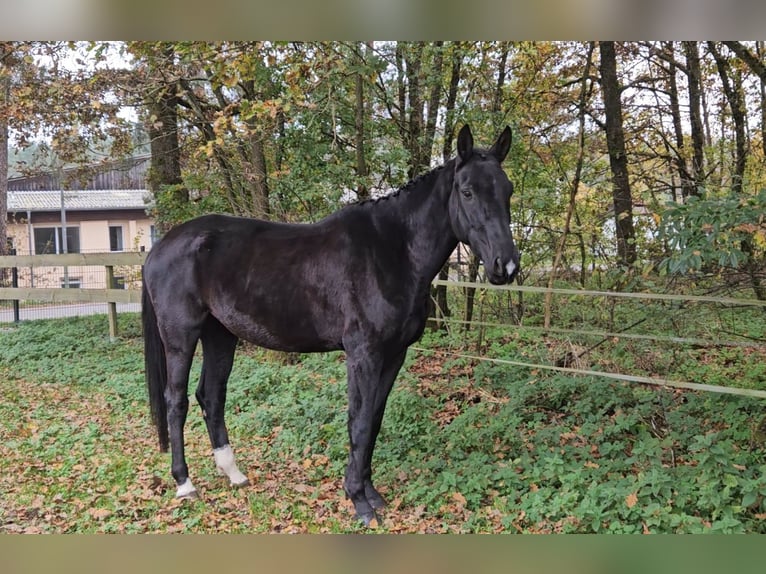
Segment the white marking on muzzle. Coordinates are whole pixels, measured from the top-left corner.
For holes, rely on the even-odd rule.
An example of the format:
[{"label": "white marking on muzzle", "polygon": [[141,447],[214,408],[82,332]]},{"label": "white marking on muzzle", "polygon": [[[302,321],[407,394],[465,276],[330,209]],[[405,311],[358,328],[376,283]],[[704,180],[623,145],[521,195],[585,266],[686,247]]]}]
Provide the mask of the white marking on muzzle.
[{"label": "white marking on muzzle", "polygon": [[220,473],[226,475],[229,479],[232,485],[236,486],[240,486],[248,484],[248,479],[238,468],[236,464],[233,451],[228,444],[213,451],[216,466]]},{"label": "white marking on muzzle", "polygon": [[516,269],[516,265],[513,260],[510,260],[506,265],[506,270],[509,277],[512,276]]}]

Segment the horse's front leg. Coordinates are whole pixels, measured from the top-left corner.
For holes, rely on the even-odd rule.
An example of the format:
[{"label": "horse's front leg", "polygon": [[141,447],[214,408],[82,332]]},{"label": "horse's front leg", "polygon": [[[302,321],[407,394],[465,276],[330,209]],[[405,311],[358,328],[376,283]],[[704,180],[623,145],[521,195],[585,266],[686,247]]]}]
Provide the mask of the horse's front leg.
[{"label": "horse's front leg", "polygon": [[371,464],[375,444],[381,425],[387,398],[404,359],[405,351],[388,360],[376,353],[365,352],[350,352],[347,363],[348,379],[348,428],[350,443],[350,451],[344,486],[346,493],[354,505],[357,517],[368,526],[377,518],[375,510],[385,506],[385,501],[373,486]]}]

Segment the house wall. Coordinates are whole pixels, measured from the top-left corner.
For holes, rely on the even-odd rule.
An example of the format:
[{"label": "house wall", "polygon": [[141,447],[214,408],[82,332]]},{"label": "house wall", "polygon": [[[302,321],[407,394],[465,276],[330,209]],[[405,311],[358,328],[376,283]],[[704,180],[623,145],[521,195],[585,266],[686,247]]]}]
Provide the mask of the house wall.
[{"label": "house wall", "polygon": [[[151,227],[154,221],[146,216],[145,212],[137,210],[102,212],[67,212],[67,227],[79,227],[80,245],[80,252],[110,252],[109,226],[119,226],[123,227],[123,251],[149,250],[151,246]],[[28,268],[19,268],[19,287],[62,287],[65,271],[63,267],[34,267],[33,272]],[[106,277],[104,268],[90,266],[66,268],[66,273],[72,286],[76,282],[83,288],[106,288]],[[12,239],[18,255],[34,253],[34,241],[30,246],[29,225],[24,217],[9,217],[8,237]],[[50,213],[32,213],[31,227],[61,227],[60,214]],[[116,268],[114,275],[125,278],[126,288],[140,280],[140,272],[135,269],[128,268],[124,269]]]}]

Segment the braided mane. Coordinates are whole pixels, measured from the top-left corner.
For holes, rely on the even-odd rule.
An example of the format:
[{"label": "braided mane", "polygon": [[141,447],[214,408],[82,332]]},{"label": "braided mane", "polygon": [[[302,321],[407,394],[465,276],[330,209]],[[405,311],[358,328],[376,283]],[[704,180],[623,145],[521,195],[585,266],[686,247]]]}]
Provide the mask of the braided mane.
[{"label": "braided mane", "polygon": [[408,192],[418,187],[425,182],[429,182],[438,177],[448,164],[444,164],[420,175],[411,180],[396,190],[390,193],[376,197],[354,202],[348,205],[373,205],[397,197],[403,192]]}]

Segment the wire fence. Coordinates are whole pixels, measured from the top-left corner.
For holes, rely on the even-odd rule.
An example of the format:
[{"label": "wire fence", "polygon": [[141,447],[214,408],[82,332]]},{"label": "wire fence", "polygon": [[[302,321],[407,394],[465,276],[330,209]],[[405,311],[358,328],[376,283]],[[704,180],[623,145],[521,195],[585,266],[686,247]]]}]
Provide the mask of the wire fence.
[{"label": "wire fence", "polygon": [[[766,301],[743,297],[647,292],[630,292],[510,285],[498,286],[482,283],[435,280],[434,284],[453,288],[478,290],[478,308],[470,320],[453,316],[442,317],[438,322],[447,329],[464,333],[464,341],[435,350],[416,345],[410,348],[422,354],[436,354],[445,359],[456,359],[526,368],[532,373],[555,372],[671,388],[704,391],[766,399]],[[713,362],[715,353],[725,354],[726,369],[719,373],[706,372],[705,361]],[[543,321],[546,296],[553,296],[552,323],[546,326]],[[747,360],[750,372],[744,373],[746,365],[737,363],[741,359]],[[517,345],[507,345],[515,337],[523,342]]]},{"label": "wire fence", "polygon": [[[556,372],[674,388],[700,390],[766,399],[766,366],[762,388],[738,387],[736,375],[722,385],[694,380],[694,362],[708,350],[726,348],[742,350],[751,361],[766,363],[766,301],[742,297],[646,292],[605,291],[520,285],[496,286],[492,284],[449,280],[434,280],[434,286],[446,286],[456,309],[461,309],[469,289],[478,295],[473,317],[446,316],[439,319],[440,326],[464,334],[459,345],[435,350],[413,345],[417,353],[437,353],[444,357],[501,364],[538,371]],[[0,322],[140,311],[141,266],[146,253],[125,253],[0,257],[3,282],[0,286]],[[520,353],[510,356],[501,341],[515,337],[525,337],[525,343],[517,347]],[[542,323],[545,296],[553,296],[552,322],[547,326]],[[623,353],[622,363],[612,357]]]},{"label": "wire fence", "polygon": [[141,266],[146,253],[135,251],[105,253],[91,252],[50,255],[14,255],[0,257],[0,324],[26,320],[47,319],[90,315],[140,311]]}]

